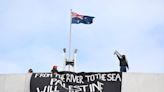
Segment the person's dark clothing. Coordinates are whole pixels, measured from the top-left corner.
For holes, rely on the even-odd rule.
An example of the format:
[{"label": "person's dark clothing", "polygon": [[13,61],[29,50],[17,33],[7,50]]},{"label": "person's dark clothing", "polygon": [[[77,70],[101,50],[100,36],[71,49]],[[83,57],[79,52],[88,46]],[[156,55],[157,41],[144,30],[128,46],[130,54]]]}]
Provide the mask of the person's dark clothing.
[{"label": "person's dark clothing", "polygon": [[117,56],[120,62],[120,71],[122,72],[126,72],[126,67],[129,68],[128,63],[127,63],[125,55],[124,56],[123,54],[121,59],[119,56]]},{"label": "person's dark clothing", "polygon": [[57,78],[57,74],[58,72],[57,68],[53,68],[51,71],[52,75],[52,78]]},{"label": "person's dark clothing", "polygon": [[52,68],[51,73],[58,73],[58,70],[57,69],[53,69]]},{"label": "person's dark clothing", "polygon": [[120,66],[120,71],[122,72],[126,72],[126,66]]}]

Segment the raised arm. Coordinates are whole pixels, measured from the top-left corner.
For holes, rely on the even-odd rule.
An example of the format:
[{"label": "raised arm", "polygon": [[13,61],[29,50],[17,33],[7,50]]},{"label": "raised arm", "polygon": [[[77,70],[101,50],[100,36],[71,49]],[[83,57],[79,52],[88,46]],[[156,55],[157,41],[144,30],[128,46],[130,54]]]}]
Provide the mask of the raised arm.
[{"label": "raised arm", "polygon": [[115,49],[114,55],[118,55],[117,56],[120,60],[122,57],[122,55],[116,50]]}]

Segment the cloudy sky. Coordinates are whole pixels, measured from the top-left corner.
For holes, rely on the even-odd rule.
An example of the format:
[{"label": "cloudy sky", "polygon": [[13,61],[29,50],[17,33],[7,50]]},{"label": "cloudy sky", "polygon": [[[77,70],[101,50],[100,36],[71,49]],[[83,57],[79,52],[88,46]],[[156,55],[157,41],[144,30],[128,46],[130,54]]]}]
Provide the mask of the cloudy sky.
[{"label": "cloudy sky", "polygon": [[126,55],[129,63],[130,69],[128,72],[158,73],[164,73],[164,0],[0,0],[0,74],[7,73],[26,73],[29,68],[31,68],[36,72],[49,72],[53,65],[57,65],[62,72],[63,68],[63,48],[67,48],[67,58],[68,56],[68,46],[70,23],[70,9],[80,14],[94,16],[93,24],[88,25],[82,24],[72,24],[72,38],[71,57],[74,49],[77,48],[77,72],[102,72],[119,71],[119,62],[117,58],[113,54],[114,50],[118,50],[122,54]]}]

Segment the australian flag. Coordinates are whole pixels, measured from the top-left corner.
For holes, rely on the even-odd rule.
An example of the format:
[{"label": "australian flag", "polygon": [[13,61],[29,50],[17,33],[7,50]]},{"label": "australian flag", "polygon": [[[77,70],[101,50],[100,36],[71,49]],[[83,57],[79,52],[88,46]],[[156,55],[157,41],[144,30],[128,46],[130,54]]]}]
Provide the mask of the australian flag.
[{"label": "australian flag", "polygon": [[87,24],[91,24],[93,22],[93,18],[95,17],[89,16],[81,15],[77,13],[73,12],[71,13],[72,15],[71,14],[72,18],[72,24],[81,24],[79,23]]}]

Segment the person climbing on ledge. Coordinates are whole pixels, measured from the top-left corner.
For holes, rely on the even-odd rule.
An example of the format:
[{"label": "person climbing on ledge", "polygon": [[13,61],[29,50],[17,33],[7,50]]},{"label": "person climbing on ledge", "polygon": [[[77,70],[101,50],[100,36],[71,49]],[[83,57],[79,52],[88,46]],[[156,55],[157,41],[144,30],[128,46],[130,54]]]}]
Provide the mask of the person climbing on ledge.
[{"label": "person climbing on ledge", "polygon": [[120,63],[120,72],[127,72],[126,68],[128,68],[129,70],[128,62],[125,55],[121,55],[118,51],[115,51],[114,54],[116,54],[118,59],[119,59]]},{"label": "person climbing on ledge", "polygon": [[58,70],[56,65],[54,65],[51,71],[52,75],[52,78],[57,78]]}]

